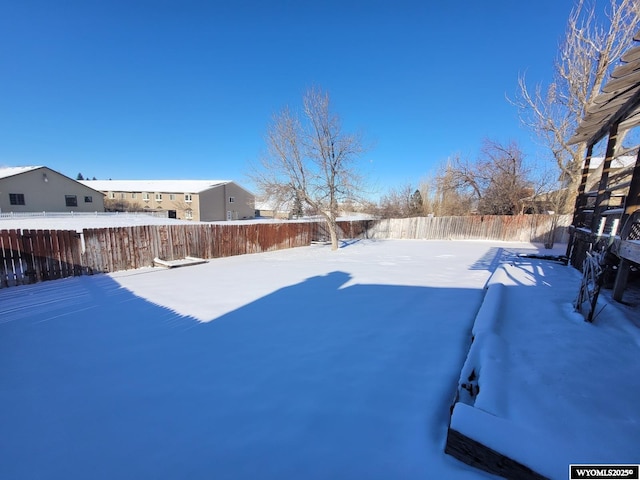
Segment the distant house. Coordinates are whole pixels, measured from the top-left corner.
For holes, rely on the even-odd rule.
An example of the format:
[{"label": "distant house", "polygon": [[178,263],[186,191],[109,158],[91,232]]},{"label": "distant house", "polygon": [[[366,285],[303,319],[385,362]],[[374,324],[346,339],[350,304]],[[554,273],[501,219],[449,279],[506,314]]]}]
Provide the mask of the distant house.
[{"label": "distant house", "polygon": [[291,208],[289,204],[281,205],[276,205],[275,203],[267,201],[262,201],[258,200],[255,204],[255,216],[262,218],[285,219],[289,219],[292,217],[291,212]]},{"label": "distant house", "polygon": [[255,199],[254,195],[234,182],[225,180],[85,180],[80,183],[106,194],[106,205],[119,204],[121,208],[133,210],[167,211],[169,218],[202,221],[238,220],[255,218]]},{"label": "distant house", "polygon": [[44,211],[55,212],[104,212],[104,196],[94,189],[44,166],[25,166],[23,167],[0,167],[0,213],[15,212],[40,212]]},{"label": "distant house", "polygon": [[[608,171],[608,196],[607,209],[617,209],[623,206],[626,198],[637,157],[634,151],[633,155],[624,155],[612,159]],[[548,211],[554,211],[562,201],[560,199],[568,194],[566,187],[561,189],[536,195],[523,199],[523,213],[538,213]],[[602,176],[604,164],[604,156],[595,156],[590,159],[589,167],[585,181],[585,204],[582,206],[591,212],[596,199],[600,180]],[[590,216],[582,216],[580,221],[590,223]]]}]

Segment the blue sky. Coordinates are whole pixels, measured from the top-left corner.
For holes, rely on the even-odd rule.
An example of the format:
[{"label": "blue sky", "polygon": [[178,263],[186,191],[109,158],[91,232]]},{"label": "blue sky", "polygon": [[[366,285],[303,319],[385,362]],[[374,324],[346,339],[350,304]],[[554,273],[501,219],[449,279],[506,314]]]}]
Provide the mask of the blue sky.
[{"label": "blue sky", "polygon": [[373,147],[361,160],[372,186],[380,189],[418,183],[449,157],[457,153],[474,159],[485,137],[502,142],[516,140],[532,162],[540,155],[528,131],[520,127],[516,110],[504,97],[516,95],[518,73],[526,72],[531,83],[550,81],[555,55],[573,2],[566,0],[459,2],[404,1],[187,1],[154,0],[64,1],[0,0],[0,166],[45,165],[75,178],[78,172],[101,179],[232,179],[251,187],[246,175],[250,163],[256,161],[264,150],[264,135],[271,116],[286,105],[298,107],[306,89],[315,85],[329,92],[334,110],[340,115],[347,130],[361,130]]}]

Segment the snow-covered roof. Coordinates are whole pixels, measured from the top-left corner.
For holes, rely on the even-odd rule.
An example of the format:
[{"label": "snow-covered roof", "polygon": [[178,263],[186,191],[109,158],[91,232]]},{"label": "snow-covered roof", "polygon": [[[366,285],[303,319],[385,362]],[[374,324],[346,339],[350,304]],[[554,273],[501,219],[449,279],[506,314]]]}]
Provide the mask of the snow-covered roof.
[{"label": "snow-covered roof", "polygon": [[84,180],[79,182],[98,191],[125,192],[156,192],[179,193],[197,193],[222,185],[232,182],[228,180]]},{"label": "snow-covered roof", "polygon": [[259,201],[259,200],[255,202],[255,209],[259,210],[263,210],[285,212],[290,211],[292,208],[289,202],[285,202],[279,205],[275,202],[266,200],[264,201]]},{"label": "snow-covered roof", "polygon": [[18,167],[0,167],[0,178],[5,178],[9,177],[30,171],[42,168],[42,166],[22,166]]}]

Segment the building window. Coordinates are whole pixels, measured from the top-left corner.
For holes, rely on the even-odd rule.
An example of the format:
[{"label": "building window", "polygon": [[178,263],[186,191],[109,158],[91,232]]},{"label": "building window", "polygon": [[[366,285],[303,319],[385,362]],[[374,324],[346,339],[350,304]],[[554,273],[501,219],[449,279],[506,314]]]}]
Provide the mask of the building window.
[{"label": "building window", "polygon": [[150,196],[149,193],[144,192],[143,194],[142,192],[142,197],[144,201],[148,201],[150,200]]},{"label": "building window", "polygon": [[134,192],[131,193],[131,198],[134,199],[136,199],[136,193]]},{"label": "building window", "polygon": [[115,199],[115,192],[109,192],[109,198],[111,199]]},{"label": "building window", "polygon": [[84,198],[84,202],[87,203],[92,203],[92,196],[85,196]]},{"label": "building window", "polygon": [[24,194],[12,193],[9,194],[10,200],[10,204],[13,205],[25,205],[25,201]]},{"label": "building window", "polygon": [[120,196],[121,199],[125,199],[126,198],[126,194],[125,193],[121,193]]},{"label": "building window", "polygon": [[229,196],[229,203],[234,203],[235,201],[235,197],[231,196],[230,198]]},{"label": "building window", "polygon": [[192,202],[192,194],[189,194],[185,193],[184,198],[185,202]]},{"label": "building window", "polygon": [[65,195],[65,203],[67,207],[77,207],[77,196],[75,195]]},{"label": "building window", "polygon": [[170,194],[169,196],[169,200],[174,201],[175,199],[175,194]]},{"label": "building window", "polygon": [[155,196],[155,200],[159,202],[162,201],[162,194],[160,193],[156,193]]},{"label": "building window", "polygon": [[188,209],[189,210],[185,210],[185,219],[189,220],[193,219],[193,214],[192,210]]}]

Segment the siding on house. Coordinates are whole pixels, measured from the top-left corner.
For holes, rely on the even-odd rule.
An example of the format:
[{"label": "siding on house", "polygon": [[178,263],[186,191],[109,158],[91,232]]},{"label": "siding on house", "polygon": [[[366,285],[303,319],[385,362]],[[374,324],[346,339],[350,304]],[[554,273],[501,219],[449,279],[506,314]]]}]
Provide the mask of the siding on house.
[{"label": "siding on house", "polygon": [[40,212],[44,211],[55,212],[104,212],[104,198],[103,194],[94,189],[44,166],[35,166],[33,167],[18,167],[0,168],[0,212]]},{"label": "siding on house", "polygon": [[215,189],[200,192],[200,221],[233,220],[251,219],[255,217],[255,199],[252,194],[233,182],[229,182]]},{"label": "siding on house", "polygon": [[130,206],[138,209],[165,210],[175,213],[176,218],[197,221],[218,221],[230,219],[247,219],[255,217],[254,202],[254,195],[232,181],[219,180],[97,180],[82,182],[104,193],[107,199],[119,201],[125,200]]}]

